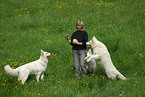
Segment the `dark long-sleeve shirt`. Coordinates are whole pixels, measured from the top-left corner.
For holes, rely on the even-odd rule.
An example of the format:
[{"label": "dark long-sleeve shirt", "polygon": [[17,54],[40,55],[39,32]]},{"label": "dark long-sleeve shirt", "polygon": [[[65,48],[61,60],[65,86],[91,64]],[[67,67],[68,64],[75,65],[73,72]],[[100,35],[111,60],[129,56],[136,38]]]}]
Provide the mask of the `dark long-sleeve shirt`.
[{"label": "dark long-sleeve shirt", "polygon": [[[86,50],[86,43],[88,40],[88,35],[86,31],[77,31],[73,33],[71,37],[71,43],[69,43],[73,46],[72,49],[75,50]],[[72,43],[73,39],[77,39],[79,41],[77,42],[82,42],[83,44],[84,45],[80,45],[74,44]]]}]

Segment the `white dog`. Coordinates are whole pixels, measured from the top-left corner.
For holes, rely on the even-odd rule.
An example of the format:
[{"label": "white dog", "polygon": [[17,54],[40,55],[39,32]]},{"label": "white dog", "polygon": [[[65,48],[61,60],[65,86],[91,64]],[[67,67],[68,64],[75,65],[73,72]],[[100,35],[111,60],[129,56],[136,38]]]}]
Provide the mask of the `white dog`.
[{"label": "white dog", "polygon": [[36,76],[37,82],[39,82],[39,78],[41,74],[41,79],[43,79],[45,70],[46,70],[48,61],[48,59],[46,58],[50,57],[51,53],[45,52],[42,50],[41,51],[41,55],[39,59],[33,62],[29,63],[26,64],[19,67],[15,69],[13,69],[8,65],[7,64],[4,68],[7,73],[13,76],[18,76],[18,80],[21,80],[23,85],[24,85],[25,82],[30,74],[35,74]]},{"label": "white dog", "polygon": [[86,55],[88,56],[84,59],[87,60],[88,63],[91,59],[96,59],[100,65],[104,68],[106,73],[109,78],[115,79],[117,77],[123,80],[127,79],[114,67],[114,66],[110,57],[110,55],[105,45],[96,39],[94,35],[93,37],[88,43],[87,41],[87,45],[91,45],[91,46],[93,50],[93,55],[89,54],[90,55]]},{"label": "white dog", "polygon": [[[86,65],[86,67],[88,72],[92,73],[96,73],[96,64],[95,59],[92,59],[88,62],[86,62],[87,67]],[[91,49],[89,49],[88,53],[87,51],[87,56],[91,56],[92,54]]]}]

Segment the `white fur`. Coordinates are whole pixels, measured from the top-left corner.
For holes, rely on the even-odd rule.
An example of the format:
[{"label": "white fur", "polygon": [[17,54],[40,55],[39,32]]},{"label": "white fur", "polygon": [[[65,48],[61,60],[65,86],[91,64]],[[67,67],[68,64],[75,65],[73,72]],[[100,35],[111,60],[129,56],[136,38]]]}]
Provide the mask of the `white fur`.
[{"label": "white fur", "polygon": [[18,80],[21,80],[23,85],[24,85],[25,82],[30,74],[35,74],[36,76],[37,82],[39,82],[39,78],[41,74],[41,79],[43,79],[45,70],[46,70],[48,61],[48,59],[46,58],[50,57],[51,53],[45,52],[42,50],[41,51],[41,55],[39,59],[30,63],[28,63],[19,67],[15,69],[13,69],[8,65],[7,64],[4,68],[7,73],[13,76],[18,76]]},{"label": "white fur", "polygon": [[[92,59],[88,62],[86,62],[87,67],[86,65],[87,68],[87,71],[93,73],[97,72],[96,71],[96,64],[95,59]],[[92,54],[91,49],[89,49],[88,53],[87,51],[87,56],[91,56]]]},{"label": "white fur", "polygon": [[93,49],[93,55],[89,54],[91,55],[86,55],[88,56],[84,59],[88,61],[86,62],[88,62],[93,59],[96,59],[99,64],[104,68],[106,73],[108,77],[109,78],[116,79],[116,77],[121,78],[119,79],[125,80],[126,78],[117,70],[113,64],[109,53],[105,45],[101,42],[96,39],[94,35],[93,37],[88,43],[87,41],[87,45],[91,45],[91,46]]}]

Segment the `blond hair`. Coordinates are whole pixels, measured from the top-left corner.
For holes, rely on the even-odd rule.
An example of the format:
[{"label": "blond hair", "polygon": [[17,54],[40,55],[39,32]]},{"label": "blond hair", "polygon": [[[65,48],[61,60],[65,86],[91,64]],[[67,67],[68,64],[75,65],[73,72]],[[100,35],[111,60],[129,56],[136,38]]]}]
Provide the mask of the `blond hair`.
[{"label": "blond hair", "polygon": [[79,20],[76,25],[76,29],[78,25],[79,26],[82,26],[82,30],[83,29],[83,25],[84,25],[82,21]]}]

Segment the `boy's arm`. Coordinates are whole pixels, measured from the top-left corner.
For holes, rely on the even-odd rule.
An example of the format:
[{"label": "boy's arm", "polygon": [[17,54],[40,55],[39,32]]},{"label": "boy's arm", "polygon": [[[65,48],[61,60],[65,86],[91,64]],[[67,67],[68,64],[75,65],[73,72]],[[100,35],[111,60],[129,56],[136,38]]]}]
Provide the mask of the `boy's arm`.
[{"label": "boy's arm", "polygon": [[67,40],[70,44],[72,44],[70,39],[69,38],[69,34],[68,34],[65,36]]}]

